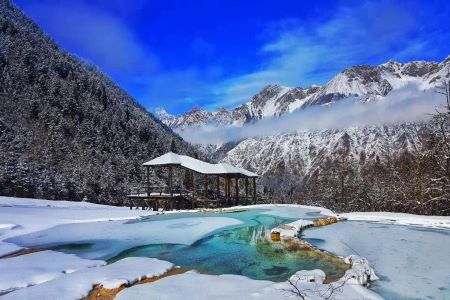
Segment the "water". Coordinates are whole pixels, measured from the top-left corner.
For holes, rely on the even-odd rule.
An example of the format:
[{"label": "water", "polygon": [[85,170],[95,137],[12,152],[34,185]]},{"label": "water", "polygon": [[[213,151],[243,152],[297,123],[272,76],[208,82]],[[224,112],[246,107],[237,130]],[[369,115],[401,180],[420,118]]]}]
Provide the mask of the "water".
[{"label": "water", "polygon": [[[342,277],[348,265],[341,264],[315,256],[313,252],[304,250],[300,251],[288,252],[282,244],[270,242],[270,230],[282,223],[290,222],[296,219],[263,214],[261,210],[248,210],[250,211],[220,214],[204,214],[205,217],[231,217],[239,220],[244,223],[230,228],[220,229],[198,240],[191,245],[173,244],[147,244],[128,249],[115,256],[108,259],[109,264],[125,257],[133,257],[137,256],[152,257],[169,261],[184,268],[197,270],[210,274],[235,274],[242,275],[255,279],[277,281],[284,281],[297,271],[302,270],[322,269],[330,280]],[[86,252],[97,251],[104,244],[100,241],[95,241],[54,246],[54,250],[86,256]],[[168,215],[153,217],[143,221],[134,221],[129,223],[147,225],[153,222],[181,217],[186,218],[199,217],[199,214],[186,214],[182,215]],[[317,214],[305,214],[304,217],[309,218],[317,217]]]}]

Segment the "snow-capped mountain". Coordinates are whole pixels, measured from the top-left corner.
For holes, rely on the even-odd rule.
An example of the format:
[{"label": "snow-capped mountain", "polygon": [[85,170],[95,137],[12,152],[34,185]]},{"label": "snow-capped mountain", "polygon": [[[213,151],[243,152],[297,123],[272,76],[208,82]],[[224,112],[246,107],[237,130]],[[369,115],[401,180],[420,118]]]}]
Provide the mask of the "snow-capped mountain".
[{"label": "snow-capped mountain", "polygon": [[[417,153],[426,143],[430,128],[428,123],[403,123],[394,125],[363,126],[332,130],[298,131],[294,133],[282,133],[269,136],[251,137],[236,141],[230,141],[221,145],[196,145],[197,149],[212,160],[227,162],[253,171],[261,175],[260,182],[265,191],[272,191],[281,199],[286,199],[293,195],[293,190],[301,191],[303,184],[307,184],[325,170],[330,172],[344,160],[352,166],[361,177],[366,173],[362,170],[375,163],[384,162],[400,154]],[[328,105],[333,110],[333,103],[350,97],[355,98],[363,103],[382,99],[391,93],[408,85],[416,85],[420,91],[435,88],[443,79],[450,80],[450,56],[441,63],[419,61],[407,63],[402,63],[390,61],[379,66],[357,66],[346,69],[338,74],[323,86],[300,87],[292,88],[276,85],[267,86],[249,101],[232,110],[222,109],[216,112],[210,112],[197,108],[181,116],[173,116],[163,111],[159,113],[160,118],[169,126],[175,129],[182,130],[188,127],[209,124],[217,126],[247,126],[246,123],[255,122],[268,117],[278,117],[289,112],[319,105]],[[324,184],[329,188],[336,184],[329,182]]]},{"label": "snow-capped mountain", "polygon": [[406,63],[391,61],[378,66],[363,65],[351,67],[342,71],[323,86],[312,86],[307,88],[297,87],[288,87],[277,85],[269,85],[265,87],[248,102],[230,110],[223,108],[215,112],[210,112],[197,107],[184,114],[177,116],[170,115],[163,109],[158,110],[157,114],[163,123],[174,129],[183,129],[190,126],[200,126],[206,124],[210,124],[218,126],[229,125],[242,125],[269,117],[278,117],[285,113],[315,105],[326,105],[354,95],[364,102],[383,98],[392,91],[410,84],[416,84],[422,91],[435,87],[442,79],[450,77],[450,56],[441,62],[435,62],[417,61]]}]

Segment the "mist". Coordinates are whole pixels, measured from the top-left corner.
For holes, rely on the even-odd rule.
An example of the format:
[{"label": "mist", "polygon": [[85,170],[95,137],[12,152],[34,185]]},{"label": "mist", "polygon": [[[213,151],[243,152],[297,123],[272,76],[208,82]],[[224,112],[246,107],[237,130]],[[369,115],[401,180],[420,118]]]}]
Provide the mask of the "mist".
[{"label": "mist", "polygon": [[379,100],[363,103],[356,97],[350,97],[325,106],[315,106],[297,110],[291,113],[287,113],[279,117],[267,118],[252,124],[247,124],[241,127],[236,126],[218,127],[211,125],[200,127],[190,127],[178,132],[185,140],[195,144],[218,144],[234,140],[239,140],[250,137],[257,137],[274,135],[284,133],[291,133],[299,131],[317,130],[340,129],[351,127],[371,125],[384,125],[396,123],[427,121],[436,110],[442,108],[444,100],[440,94],[436,93],[433,89],[422,91],[415,85],[408,85],[390,93],[385,97]]}]

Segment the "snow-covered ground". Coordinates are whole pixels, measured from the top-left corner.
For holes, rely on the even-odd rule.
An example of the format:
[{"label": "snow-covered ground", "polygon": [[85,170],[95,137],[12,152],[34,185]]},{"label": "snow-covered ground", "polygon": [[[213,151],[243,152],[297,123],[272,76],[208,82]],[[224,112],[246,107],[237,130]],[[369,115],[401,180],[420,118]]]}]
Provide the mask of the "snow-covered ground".
[{"label": "snow-covered ground", "polygon": [[346,213],[339,215],[352,221],[367,221],[384,223],[389,224],[407,225],[424,227],[443,228],[450,228],[450,216],[431,216],[417,215],[402,213],[380,212],[355,212],[351,213]]},{"label": "snow-covered ground", "polygon": [[450,230],[395,225],[353,221],[347,221],[303,231],[302,237],[317,247],[339,255],[344,256],[354,253],[365,257],[369,260],[380,280],[374,282],[372,289],[389,299],[450,299]]},{"label": "snow-covered ground", "polygon": [[[146,221],[134,222],[142,216],[147,217],[155,212],[76,202],[27,199],[0,197],[0,256],[28,247],[87,242],[95,242],[88,251],[76,255],[53,251],[44,251],[11,258],[0,259],[0,293],[15,290],[2,297],[9,299],[77,299],[85,296],[96,283],[110,288],[132,283],[144,277],[160,275],[174,267],[172,263],[150,258],[126,258],[105,266],[103,259],[110,258],[127,249],[141,245],[168,243],[190,245],[202,238],[230,226],[241,226],[242,222],[231,214],[198,216],[194,214],[162,217],[149,217]],[[351,213],[339,215],[350,220],[364,220],[413,226],[384,225],[366,222],[342,222],[332,225],[304,231],[304,236],[318,247],[343,256],[357,254],[369,258],[381,280],[373,282],[373,292],[354,282],[348,282],[341,291],[336,292],[336,299],[379,299],[374,291],[391,298],[424,298],[428,296],[439,298],[449,297],[450,277],[448,269],[450,248],[450,231],[425,227],[450,228],[450,218],[384,213]],[[150,284],[135,286],[120,293],[118,299],[134,299],[151,295],[159,299],[177,299],[189,297],[199,299],[221,298],[248,299],[278,299],[291,295],[292,286],[287,282],[276,283],[268,281],[254,280],[238,275],[207,275],[189,272],[184,274],[168,277]],[[255,206],[229,208],[233,210],[245,208],[264,209],[260,214],[295,219],[296,230],[318,215],[335,216],[333,212],[322,208],[293,205],[259,205]],[[320,299],[320,294],[330,289],[330,285],[322,283],[321,271],[296,273],[292,279],[298,282],[299,289],[307,289],[311,299]],[[363,260],[355,258],[357,262],[351,272],[360,282],[370,272]],[[314,278],[315,283],[307,283],[308,279]]]},{"label": "snow-covered ground", "polygon": [[62,275],[52,280],[7,294],[1,298],[4,299],[50,299],[69,300],[80,299],[87,296],[92,289],[94,285],[101,284],[104,288],[111,289],[117,288],[124,284],[131,284],[141,279],[150,277],[159,276],[172,269],[174,265],[168,262],[152,258],[129,257],[107,266],[86,269],[65,275]]},{"label": "snow-covered ground", "polygon": [[[150,241],[156,243],[179,243],[190,244],[202,237],[220,228],[242,223],[234,218],[180,218],[158,222],[134,223],[128,221],[155,214],[151,211],[132,210],[128,208],[114,207],[81,202],[57,201],[4,197],[0,197],[0,257],[15,252],[26,247],[53,241],[63,242],[78,238],[83,239],[91,238],[108,240],[115,239],[123,240],[122,247],[111,250],[115,253]],[[111,287],[129,282],[133,282],[143,277],[160,275],[174,266],[170,263],[150,258],[141,258],[125,259],[104,267],[105,261],[82,258],[75,255],[52,251],[43,251],[15,257],[0,259],[0,294],[14,290],[3,297],[10,299],[63,299],[78,299],[89,292],[94,284],[102,284]],[[106,244],[104,248],[99,250],[95,255],[103,256],[111,253]],[[10,242],[5,242],[6,239],[22,241],[21,246]],[[140,227],[139,224],[148,224]]]},{"label": "snow-covered ground", "polygon": [[43,251],[5,259],[0,259],[0,286],[0,292],[9,291],[45,282],[68,273],[71,273],[81,269],[96,267],[104,265],[105,261],[83,259],[71,254],[65,254],[53,251]]},{"label": "snow-covered ground", "polygon": [[128,220],[154,214],[155,213],[151,211],[131,210],[124,207],[114,207],[83,202],[60,201],[7,197],[0,196],[0,257],[17,251],[23,248],[19,246],[4,242],[4,240],[11,237],[47,229],[59,225],[64,224],[88,222],[94,222],[114,220]]},{"label": "snow-covered ground", "polygon": [[86,202],[57,201],[33,199],[6,197],[0,196],[0,235],[0,241],[9,237],[28,233],[46,229],[61,224],[118,220],[129,220],[138,218],[142,216],[152,215],[156,213],[152,211],[132,210],[126,207],[117,207],[94,204]]},{"label": "snow-covered ground", "polygon": [[[150,284],[137,285],[122,291],[116,297],[117,300],[125,300],[144,299],[150,295],[154,299],[167,300],[183,300],[187,298],[199,300],[220,299],[240,299],[244,300],[251,299],[301,299],[294,294],[296,289],[287,282],[275,283],[269,281],[257,280],[253,280],[243,276],[235,275],[208,275],[200,274],[194,271],[191,271],[183,274],[167,277]],[[329,295],[330,285],[322,283],[326,275],[320,270],[314,270],[312,271],[301,271],[293,275],[290,279],[303,294],[308,296],[308,299],[323,299]],[[334,293],[333,299],[383,299],[373,292],[357,284],[347,284]],[[310,282],[313,277],[316,282]]]}]

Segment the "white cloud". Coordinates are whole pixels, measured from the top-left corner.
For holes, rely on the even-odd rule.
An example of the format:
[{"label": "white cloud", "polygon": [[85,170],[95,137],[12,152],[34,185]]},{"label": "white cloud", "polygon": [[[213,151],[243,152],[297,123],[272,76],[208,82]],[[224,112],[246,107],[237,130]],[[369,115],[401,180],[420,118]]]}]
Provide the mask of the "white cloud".
[{"label": "white cloud", "polygon": [[151,72],[157,69],[159,63],[157,57],[147,50],[128,27],[121,19],[108,12],[97,7],[92,3],[80,1],[55,3],[51,1],[33,2],[26,5],[27,10],[31,12],[34,19],[43,20],[44,29],[49,32],[56,41],[81,57],[88,57],[93,62],[112,74],[120,74],[135,75]]}]

